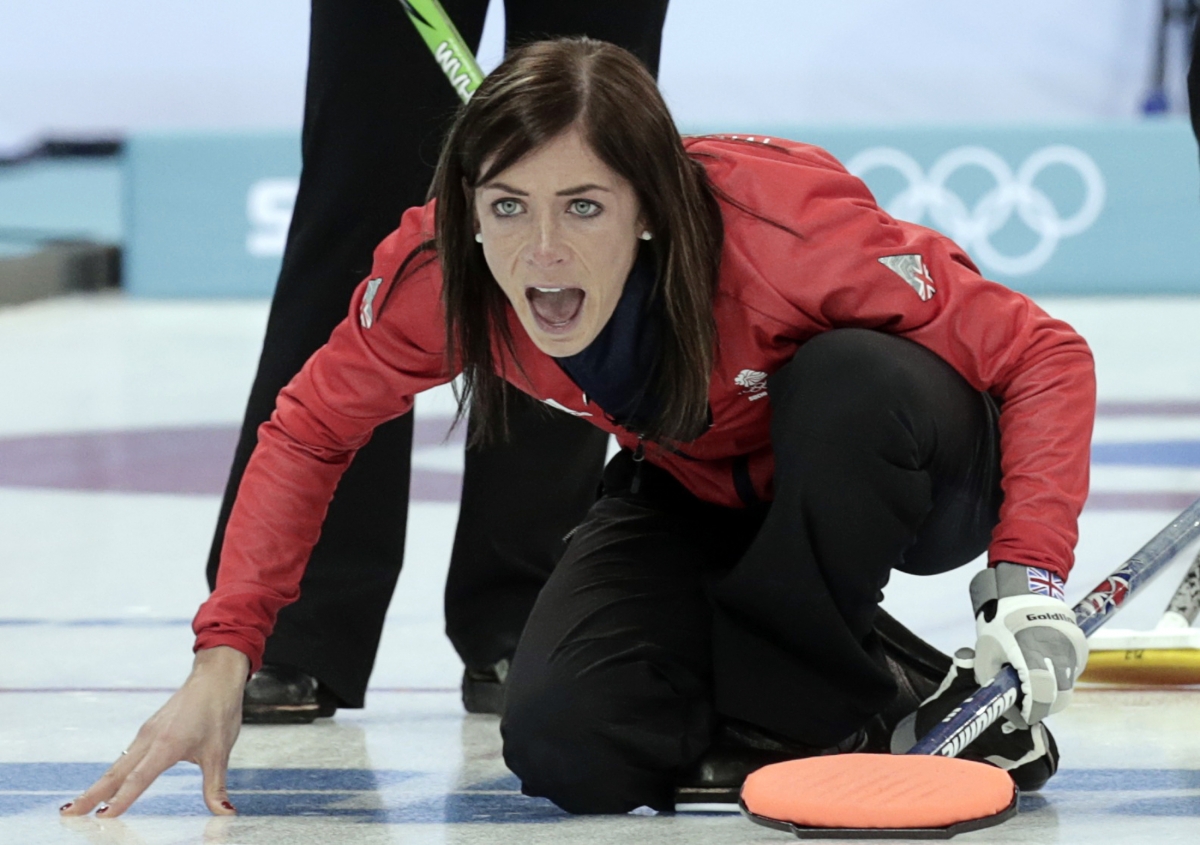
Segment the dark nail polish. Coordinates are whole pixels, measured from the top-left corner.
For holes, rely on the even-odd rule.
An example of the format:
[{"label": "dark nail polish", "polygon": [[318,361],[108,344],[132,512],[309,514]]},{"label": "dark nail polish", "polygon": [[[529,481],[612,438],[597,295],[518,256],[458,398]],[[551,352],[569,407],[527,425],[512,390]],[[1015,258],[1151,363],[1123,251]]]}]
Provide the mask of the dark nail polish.
[{"label": "dark nail polish", "polygon": [[103,806],[96,811],[96,814],[99,815],[106,813],[111,808],[107,806]]},{"label": "dark nail polish", "polygon": [[69,802],[59,807],[59,812],[63,812],[70,808],[74,805],[74,802]]},{"label": "dark nail polish", "polygon": [[221,802],[221,806],[225,809],[231,811],[236,812],[235,808],[230,802],[226,800]]}]

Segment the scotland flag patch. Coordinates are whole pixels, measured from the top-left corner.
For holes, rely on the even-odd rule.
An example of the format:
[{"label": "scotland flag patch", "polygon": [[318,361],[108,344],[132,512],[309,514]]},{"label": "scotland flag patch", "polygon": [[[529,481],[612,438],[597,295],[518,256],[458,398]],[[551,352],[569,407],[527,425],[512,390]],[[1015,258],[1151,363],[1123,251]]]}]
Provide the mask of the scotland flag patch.
[{"label": "scotland flag patch", "polygon": [[1033,594],[1041,595],[1060,600],[1064,600],[1064,581],[1060,576],[1043,569],[1035,567],[1027,567],[1027,581],[1029,592]]}]

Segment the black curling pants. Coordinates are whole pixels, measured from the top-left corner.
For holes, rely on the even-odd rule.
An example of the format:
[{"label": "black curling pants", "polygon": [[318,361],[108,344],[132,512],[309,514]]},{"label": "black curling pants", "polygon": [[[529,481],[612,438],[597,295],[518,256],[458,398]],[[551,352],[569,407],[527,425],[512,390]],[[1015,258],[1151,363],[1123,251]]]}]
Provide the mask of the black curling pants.
[{"label": "black curling pants", "polygon": [[[459,101],[397,0],[313,0],[299,191],[256,377],[252,388],[207,567],[210,586],[214,586],[225,527],[260,424],[270,416],[278,393],[347,313],[352,291],[370,271],[373,247],[397,225],[404,209],[423,203],[442,137]],[[589,424],[518,399],[510,443],[467,452],[463,499],[446,597],[448,634],[466,665],[483,667],[511,654],[538,590],[563,551],[562,535],[581,520],[596,497],[607,437]],[[265,662],[294,665],[320,679],[346,706],[361,707],[388,605],[403,561],[413,421],[408,415],[380,427],[341,480],[301,585],[301,599],[283,610],[264,654]],[[512,44],[543,36],[585,34],[630,48],[656,72],[667,0],[506,0],[507,41]],[[443,5],[473,51],[481,38],[487,0],[443,0]]]},{"label": "black curling pants", "polygon": [[892,701],[897,692],[872,625],[892,569],[928,576],[963,565],[985,550],[1001,504],[996,406],[933,353],[909,341],[864,330],[842,329],[817,336],[769,380],[777,497],[768,505],[734,510],[700,502],[663,471],[645,465],[638,495],[629,492],[634,465],[627,451],[616,456],[605,471],[605,488],[536,602],[508,677],[503,731],[505,760],[530,795],[545,796],[572,813],[625,812],[641,805],[671,810],[675,774],[703,754],[719,717],[737,718],[807,745],[826,747],[846,738]]}]

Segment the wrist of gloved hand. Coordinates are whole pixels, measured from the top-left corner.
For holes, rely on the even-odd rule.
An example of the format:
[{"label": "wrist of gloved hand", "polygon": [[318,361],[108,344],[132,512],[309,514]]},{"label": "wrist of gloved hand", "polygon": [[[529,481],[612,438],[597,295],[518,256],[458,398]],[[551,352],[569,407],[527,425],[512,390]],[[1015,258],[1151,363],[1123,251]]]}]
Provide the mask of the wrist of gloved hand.
[{"label": "wrist of gloved hand", "polygon": [[1021,690],[1019,717],[1015,710],[1008,715],[1010,719],[1032,725],[1067,706],[1075,680],[1085,667],[1088,653],[1086,638],[1076,623],[1074,613],[1061,597],[1062,580],[1046,570],[1003,562],[977,574],[969,586],[976,619],[975,674],[980,685],[989,683],[1006,663],[1013,666],[1020,678]]}]

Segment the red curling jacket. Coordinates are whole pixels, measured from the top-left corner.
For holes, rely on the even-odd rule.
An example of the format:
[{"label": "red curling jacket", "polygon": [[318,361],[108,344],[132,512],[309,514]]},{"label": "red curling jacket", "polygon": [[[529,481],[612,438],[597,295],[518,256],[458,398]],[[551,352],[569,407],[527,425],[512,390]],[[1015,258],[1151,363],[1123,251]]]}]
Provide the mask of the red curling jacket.
[{"label": "red curling jacket", "polygon": [[[722,200],[725,235],[714,311],[720,345],[708,392],[714,425],[679,454],[647,442],[645,459],[667,470],[702,500],[737,508],[747,496],[772,498],[773,455],[769,436],[770,402],[764,378],[788,362],[807,339],[835,327],[863,327],[912,339],[950,363],[974,388],[991,393],[1000,403],[1003,508],[989,550],[990,558],[1046,568],[1065,577],[1072,566],[1078,515],[1086,498],[1095,391],[1091,354],[1084,340],[1063,322],[1051,318],[1026,297],[985,279],[957,245],[931,229],[895,220],[878,207],[868,189],[822,149],[783,140],[718,136],[687,139],[686,147],[720,190],[743,205],[802,234],[801,238]],[[403,260],[434,231],[432,205],[406,211],[399,227],[376,248],[371,277],[357,288],[348,317],[279,396],[275,413],[262,427],[228,524],[217,586],[194,620],[197,649],[227,644],[248,655],[255,670],[279,609],[298,598],[298,584],[339,477],[376,426],[412,409],[414,394],[451,380],[457,373],[446,363],[439,265],[418,259],[394,282]],[[635,448],[637,437],[614,426],[551,359],[535,347],[510,311],[518,366],[505,367],[517,388],[613,433],[625,448]]]}]

